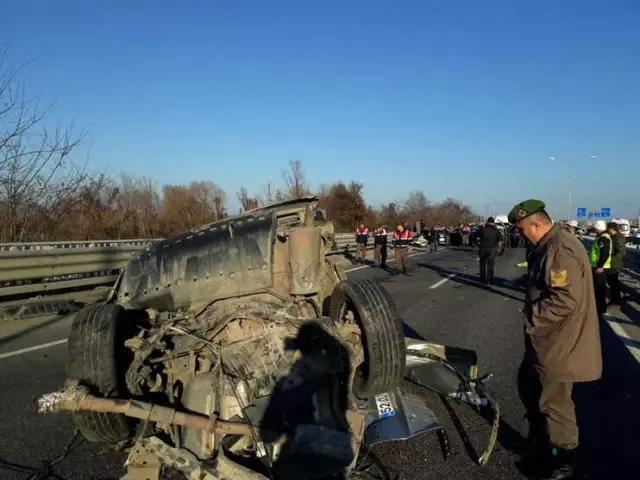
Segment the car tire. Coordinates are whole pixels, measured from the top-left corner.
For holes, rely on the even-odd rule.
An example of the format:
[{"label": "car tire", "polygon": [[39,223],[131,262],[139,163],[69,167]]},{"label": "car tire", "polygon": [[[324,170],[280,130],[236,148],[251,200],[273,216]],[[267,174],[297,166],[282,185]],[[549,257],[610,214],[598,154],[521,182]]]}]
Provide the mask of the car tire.
[{"label": "car tire", "polygon": [[330,316],[335,326],[344,324],[344,316],[347,310],[356,311],[356,320],[361,330],[365,361],[357,373],[353,387],[354,394],[361,398],[389,391],[402,384],[406,360],[406,351],[402,321],[389,294],[380,283],[369,280],[347,280],[336,285],[331,298]]},{"label": "car tire", "polygon": [[[122,306],[115,304],[100,304],[90,306],[82,310],[75,315],[68,341],[66,372],[67,379],[71,382],[78,381],[89,388],[92,394],[103,397],[126,395],[124,375],[130,354],[124,345],[125,333],[124,310]],[[129,439],[133,434],[135,421],[121,414],[94,412],[73,412],[73,419],[80,432],[88,441],[98,443],[116,443]]]}]

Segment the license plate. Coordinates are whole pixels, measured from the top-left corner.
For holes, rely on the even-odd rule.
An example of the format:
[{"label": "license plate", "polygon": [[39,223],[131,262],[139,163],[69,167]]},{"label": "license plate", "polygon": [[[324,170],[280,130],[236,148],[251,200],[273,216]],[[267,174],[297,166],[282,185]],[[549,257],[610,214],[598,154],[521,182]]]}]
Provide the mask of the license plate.
[{"label": "license plate", "polygon": [[376,404],[378,411],[380,420],[389,417],[395,416],[396,412],[390,397],[388,393],[380,394],[375,396]]}]

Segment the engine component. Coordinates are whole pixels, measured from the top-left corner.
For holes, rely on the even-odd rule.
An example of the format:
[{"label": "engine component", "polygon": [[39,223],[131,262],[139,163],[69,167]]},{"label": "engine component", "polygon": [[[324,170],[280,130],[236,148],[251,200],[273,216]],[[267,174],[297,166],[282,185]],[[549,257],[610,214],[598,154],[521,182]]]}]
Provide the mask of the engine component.
[{"label": "engine component", "polygon": [[318,293],[322,285],[323,275],[323,263],[317,261],[322,258],[321,251],[322,244],[321,231],[313,227],[298,227],[291,229],[289,233],[290,251],[290,265],[292,273],[292,280],[291,293],[294,295],[306,295]]},{"label": "engine component", "polygon": [[[233,381],[218,371],[198,374],[186,384],[182,397],[181,403],[187,411],[196,412],[210,417],[216,413],[222,419],[241,418],[243,410],[250,402],[250,388],[246,382],[241,380]],[[183,428],[180,434],[183,447],[193,452],[201,459],[206,459],[214,453],[216,441],[215,433]]]},{"label": "engine component", "polygon": [[163,425],[177,425],[207,432],[214,432],[224,435],[251,435],[252,428],[259,431],[260,425],[249,426],[244,422],[233,422],[219,419],[214,415],[209,417],[181,412],[171,408],[134,400],[96,397],[90,394],[87,387],[77,385],[68,387],[61,391],[43,395],[38,401],[38,413],[69,411],[75,412],[82,411],[121,414],[121,418],[131,417],[147,421],[157,422]]}]

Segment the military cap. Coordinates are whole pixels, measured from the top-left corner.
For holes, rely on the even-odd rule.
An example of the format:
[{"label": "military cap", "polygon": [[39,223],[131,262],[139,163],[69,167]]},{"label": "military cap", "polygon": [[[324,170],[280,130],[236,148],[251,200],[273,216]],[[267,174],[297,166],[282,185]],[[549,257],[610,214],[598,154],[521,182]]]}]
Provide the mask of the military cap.
[{"label": "military cap", "polygon": [[521,220],[530,216],[544,209],[545,207],[545,203],[539,200],[533,199],[529,199],[519,203],[513,207],[508,216],[509,223],[514,224]]}]

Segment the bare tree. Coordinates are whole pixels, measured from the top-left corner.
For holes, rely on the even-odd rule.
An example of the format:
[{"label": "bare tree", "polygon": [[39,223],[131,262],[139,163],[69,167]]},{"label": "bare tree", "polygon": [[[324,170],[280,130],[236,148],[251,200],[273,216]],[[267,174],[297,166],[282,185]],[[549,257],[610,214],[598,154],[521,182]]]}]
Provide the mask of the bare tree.
[{"label": "bare tree", "polygon": [[258,198],[251,197],[245,187],[241,187],[237,194],[238,200],[240,201],[242,210],[245,211],[251,210],[257,208],[259,203]]},{"label": "bare tree", "polygon": [[309,190],[304,172],[302,168],[302,164],[300,160],[296,159],[290,161],[288,170],[283,170],[282,174],[284,179],[287,197],[291,199],[295,199],[303,197],[309,194]]},{"label": "bare tree", "polygon": [[4,229],[2,236],[5,241],[22,241],[28,235],[40,232],[29,232],[29,223],[36,212],[68,205],[68,201],[88,178],[85,168],[80,168],[71,161],[70,154],[81,142],[86,132],[75,134],[72,127],[49,129],[42,123],[51,110],[51,106],[42,108],[38,97],[27,97],[22,76],[25,65],[13,66],[8,64],[8,47],[3,45],[0,49],[0,214]]},{"label": "bare tree", "polygon": [[261,195],[259,195],[258,200],[259,205],[265,206],[273,203],[282,201],[286,200],[290,197],[280,188],[276,188],[272,182],[268,181],[263,186]]}]

